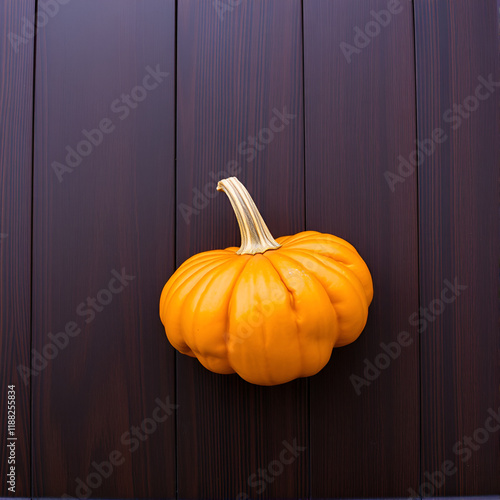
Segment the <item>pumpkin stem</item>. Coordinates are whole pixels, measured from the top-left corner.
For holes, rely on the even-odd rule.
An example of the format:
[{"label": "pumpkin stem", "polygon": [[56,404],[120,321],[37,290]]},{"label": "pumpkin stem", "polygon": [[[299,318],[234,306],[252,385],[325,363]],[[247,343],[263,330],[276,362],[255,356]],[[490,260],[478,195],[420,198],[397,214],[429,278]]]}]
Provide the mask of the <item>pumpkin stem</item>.
[{"label": "pumpkin stem", "polygon": [[279,243],[275,241],[245,186],[235,177],[230,177],[219,181],[217,187],[217,191],[224,191],[228,197],[231,203],[238,221],[241,233],[241,248],[236,252],[238,255],[249,254],[253,255],[281,247]]}]

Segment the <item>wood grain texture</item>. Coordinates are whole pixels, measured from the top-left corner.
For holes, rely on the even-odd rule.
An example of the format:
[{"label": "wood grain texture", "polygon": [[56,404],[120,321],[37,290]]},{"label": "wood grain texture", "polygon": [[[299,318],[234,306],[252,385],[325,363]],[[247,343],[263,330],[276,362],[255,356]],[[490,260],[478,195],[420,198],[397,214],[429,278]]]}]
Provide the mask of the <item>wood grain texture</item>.
[{"label": "wood grain texture", "polygon": [[[23,37],[23,19],[27,22],[33,21],[35,10],[34,0],[10,0],[0,3],[0,184],[1,188],[0,209],[0,411],[0,496],[30,496],[30,383],[28,378],[25,382],[18,372],[18,366],[29,366],[30,347],[31,220],[32,134],[33,72],[34,40]],[[7,385],[15,384],[15,436],[8,436],[7,431],[8,400]],[[8,490],[7,475],[11,465],[15,466],[16,483],[14,493]],[[15,443],[15,464],[9,464],[7,444]],[[18,439],[8,441],[8,437]]]},{"label": "wood grain texture", "polygon": [[[362,50],[354,45],[357,28],[364,31],[376,11],[387,10],[388,1],[350,1],[306,0],[304,4],[304,52],[306,184],[306,229],[331,233],[346,239],[355,246],[370,268],[374,283],[374,299],[369,311],[368,324],[358,340],[352,345],[335,350],[327,367],[310,381],[311,468],[312,498],[382,497],[408,496],[407,489],[418,484],[419,462],[419,412],[418,338],[415,327],[409,325],[409,316],[418,309],[418,266],[416,176],[410,177],[392,193],[384,175],[387,170],[395,171],[399,155],[407,156],[413,148],[416,135],[415,112],[412,9],[403,2],[399,9]],[[410,333],[411,345],[402,348],[399,356],[390,361],[380,344],[396,342],[401,331]],[[358,50],[346,58],[341,47],[343,41]],[[352,374],[365,380],[356,394]],[[376,372],[376,367],[366,375],[367,362],[386,367]]]},{"label": "wood grain texture", "polygon": [[[157,409],[159,400],[175,402],[174,354],[166,339],[157,313],[161,288],[174,266],[174,111],[175,4],[173,0],[107,0],[73,0],[63,6],[38,35],[36,65],[36,110],[35,114],[33,344],[37,351],[53,358],[33,376],[33,496],[88,496],[88,491],[78,481],[89,483],[92,497],[153,498],[175,497],[175,413],[163,421],[165,413]],[[83,152],[80,164],[57,178],[53,162],[66,163],[67,146]],[[54,356],[48,345],[55,340],[50,336],[64,331],[69,321],[82,331],[76,336],[58,340],[62,346]],[[84,145],[85,132],[98,128],[104,119],[106,134],[92,133],[94,144]],[[113,471],[96,472],[96,464],[115,459]],[[134,278],[114,279],[114,272],[123,273]],[[88,305],[88,298],[98,298],[96,307]],[[169,75],[145,76],[158,70]]]},{"label": "wood grain texture", "polygon": [[[36,80],[33,88],[34,41],[27,27],[35,14],[35,0],[4,0],[0,2],[0,448],[0,500],[11,496],[7,489],[6,418],[7,384],[16,384],[16,497],[57,498],[64,494],[100,498],[406,498],[415,491],[427,497],[499,494],[500,488],[500,432],[485,430],[495,423],[487,417],[500,410],[500,340],[498,334],[498,163],[500,144],[499,0],[401,0],[401,8],[386,0],[281,0],[263,1],[147,0],[70,0],[46,18],[40,10],[36,49]],[[327,367],[314,378],[266,388],[209,372],[195,360],[173,352],[157,315],[160,290],[177,265],[196,252],[239,244],[239,230],[227,197],[214,191],[217,179],[236,174],[249,189],[274,237],[307,229],[330,232],[353,242],[373,272],[375,295],[366,329],[355,344],[335,350]],[[366,371],[367,363],[386,363],[384,348],[405,330],[412,341],[379,372]],[[426,149],[436,127],[447,137],[422,156],[417,174],[397,157],[409,160],[419,144]],[[306,448],[274,475],[285,441]],[[448,281],[468,286],[449,303],[438,302]],[[456,467],[440,488],[430,485],[447,459]],[[64,170],[68,148],[84,151],[77,167]],[[480,100],[473,99],[481,78],[495,82],[482,87]],[[17,368],[21,365],[33,369],[25,384]],[[109,474],[110,454],[124,456]],[[109,117],[108,133],[91,132]],[[131,276],[123,290],[114,272]],[[61,333],[73,323],[79,331],[74,337]],[[33,112],[35,116],[34,167],[32,163]],[[389,6],[398,10],[385,23]],[[176,39],[176,2],[179,8]],[[177,132],[177,168],[174,157]]]},{"label": "wood grain texture", "polygon": [[[500,411],[500,339],[498,335],[498,166],[500,137],[498,128],[500,83],[488,90],[484,84],[479,92],[482,101],[475,97],[481,77],[499,82],[498,59],[497,4],[495,0],[472,3],[462,0],[450,1],[418,0],[415,4],[417,71],[418,139],[428,139],[435,128],[442,128],[447,138],[424,162],[419,171],[420,240],[420,300],[423,307],[441,309],[431,302],[440,298],[445,280],[467,286],[441,314],[431,314],[422,337],[422,472],[431,474],[440,469],[444,461],[451,460],[458,471],[446,478],[445,485],[432,491],[430,495],[482,495],[498,493],[500,489],[500,441],[497,433],[483,433],[490,409]],[[466,437],[472,437],[472,444],[467,444]]]},{"label": "wood grain texture", "polygon": [[[196,252],[239,244],[240,239],[234,214],[226,197],[215,192],[216,180],[229,176],[228,163],[235,162],[237,175],[249,190],[274,236],[292,234],[304,228],[301,3],[297,0],[276,0],[272,2],[243,1],[226,11],[217,10],[211,2],[188,0],[179,3],[178,40],[177,215],[177,266]],[[225,376],[213,374],[202,367],[196,359],[177,354],[178,430],[178,472],[179,498],[235,498],[242,492],[241,498],[300,498],[308,495],[307,382],[302,380],[271,388],[250,385],[235,375]],[[278,460],[285,440],[307,448],[276,477],[266,471],[273,461]],[[272,121],[280,112],[295,116]],[[260,137],[254,147],[251,137]],[[194,208],[190,218],[185,215]],[[271,127],[278,131],[269,133]]]}]

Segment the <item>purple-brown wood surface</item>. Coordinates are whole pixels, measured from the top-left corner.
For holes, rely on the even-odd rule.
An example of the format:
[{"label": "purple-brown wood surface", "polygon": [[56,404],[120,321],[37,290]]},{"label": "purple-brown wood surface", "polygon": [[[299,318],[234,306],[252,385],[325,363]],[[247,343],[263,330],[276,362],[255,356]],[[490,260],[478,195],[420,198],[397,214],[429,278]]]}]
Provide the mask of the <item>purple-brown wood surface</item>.
[{"label": "purple-brown wood surface", "polygon": [[158,298],[165,278],[174,270],[174,147],[175,1],[88,0],[65,4],[38,34],[36,58],[33,255],[33,348],[41,354],[57,335],[60,345],[32,379],[33,407],[33,496],[69,496],[166,498],[175,496],[175,411],[167,406],[175,399],[174,351],[165,340],[158,318]]},{"label": "purple-brown wood surface", "polygon": [[[498,22],[495,14],[496,0],[476,2],[473,9],[467,0],[416,1],[417,108],[419,140],[427,142],[428,152],[419,169],[420,297],[421,306],[430,310],[429,317],[421,321],[422,419],[422,473],[431,475],[442,470],[445,463],[451,461],[456,472],[449,475],[443,485],[429,493],[449,496],[500,493],[500,440],[498,430],[500,423],[500,336],[498,332],[499,256],[498,223],[498,182],[500,145],[498,112],[500,103],[500,74],[498,62]],[[443,129],[443,140],[438,144],[429,141],[435,129]],[[447,299],[453,302],[442,307],[435,302],[448,287]]]},{"label": "purple-brown wood surface", "polygon": [[[500,494],[500,443],[494,415],[500,412],[498,310],[498,225],[499,97],[497,0],[431,0],[0,0],[0,279],[0,497],[184,498],[188,499],[335,498],[483,495]],[[275,238],[307,229],[333,233],[353,243],[372,271],[375,293],[365,331],[354,344],[335,350],[328,365],[316,376],[275,387],[256,387],[235,376],[215,375],[169,346],[157,312],[161,288],[178,265],[195,253],[239,244],[237,223],[227,197],[215,191],[216,181],[236,174],[249,189]],[[16,384],[16,491],[7,490],[7,385]]]},{"label": "purple-brown wood surface", "polygon": [[[0,207],[0,419],[0,497],[15,496],[23,497],[30,496],[30,380],[19,373],[18,366],[29,367],[30,347],[31,213],[33,101],[33,74],[34,40],[21,35],[24,22],[32,22],[35,11],[35,0],[19,0],[0,3]],[[15,418],[15,429],[8,428],[8,416]],[[11,472],[11,467],[15,468],[14,485],[6,475]],[[13,385],[14,396],[14,400],[8,398],[8,385]]]}]

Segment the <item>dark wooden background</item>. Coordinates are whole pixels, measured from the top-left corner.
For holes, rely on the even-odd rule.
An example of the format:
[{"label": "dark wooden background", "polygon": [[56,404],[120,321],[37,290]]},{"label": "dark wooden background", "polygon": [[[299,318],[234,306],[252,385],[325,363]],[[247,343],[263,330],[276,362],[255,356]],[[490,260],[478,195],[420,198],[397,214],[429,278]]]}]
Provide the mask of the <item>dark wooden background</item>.
[{"label": "dark wooden background", "polygon": [[[0,0],[0,328],[0,496],[34,497],[89,496],[97,498],[332,498],[409,497],[413,490],[427,497],[500,494],[500,432],[481,433],[490,411],[500,411],[500,385],[498,192],[500,88],[493,86],[487,99],[473,101],[479,77],[500,81],[497,0],[261,0]],[[235,165],[275,236],[311,229],[337,234],[355,245],[373,272],[375,295],[366,329],[356,343],[334,351],[330,363],[317,376],[270,388],[253,386],[234,376],[220,376],[207,371],[194,359],[177,354],[167,341],[157,313],[161,288],[176,267],[196,252],[239,244],[236,221],[225,196],[211,194],[229,164]],[[351,380],[404,330],[413,342],[357,395]],[[59,182],[53,167],[93,129],[106,119],[113,130]],[[7,491],[7,384],[16,384],[16,495]],[[78,306],[107,288],[113,272],[122,270],[134,279],[87,323]],[[407,159],[439,127],[447,137],[391,190],[386,176],[398,172],[398,156]],[[27,367],[71,321],[82,331],[25,382],[18,367]],[[122,440],[154,415],[159,399],[179,406],[132,450]],[[447,279],[468,287],[450,304],[419,326],[415,320],[440,297]],[[279,474],[259,483],[258,478],[280,457],[285,441],[304,448]],[[273,138],[253,149],[249,138],[258,136],[278,112],[293,115]],[[119,452],[124,460],[108,474],[97,475],[95,467]],[[140,92],[147,70],[160,70],[156,88]],[[396,7],[385,27],[373,23],[374,13]],[[449,459],[457,470],[440,482],[439,469]],[[480,436],[468,455],[463,450],[466,436]],[[340,47],[359,43],[349,62]],[[139,97],[128,106],[116,102],[131,93]],[[373,36],[358,38],[365,27]],[[444,484],[431,487],[429,477]]]}]

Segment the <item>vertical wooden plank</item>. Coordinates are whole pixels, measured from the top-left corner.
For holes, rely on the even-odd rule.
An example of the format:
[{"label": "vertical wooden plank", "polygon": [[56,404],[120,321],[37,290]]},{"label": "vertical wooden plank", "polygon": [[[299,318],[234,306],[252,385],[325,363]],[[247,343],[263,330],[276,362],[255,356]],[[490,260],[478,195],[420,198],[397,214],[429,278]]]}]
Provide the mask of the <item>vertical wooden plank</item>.
[{"label": "vertical wooden plank", "polygon": [[[422,495],[492,495],[500,491],[500,442],[499,438],[500,402],[499,382],[500,378],[498,319],[498,187],[500,74],[498,67],[497,2],[493,0],[471,3],[464,0],[416,0],[415,7],[417,74],[418,132],[419,140],[428,140],[436,129],[441,129],[443,139],[419,169],[420,259],[421,305],[431,311],[426,322],[422,321],[421,367],[422,375]],[[454,300],[441,311],[438,300],[446,287],[448,300]],[[442,471],[448,461],[449,474],[443,475]]]},{"label": "vertical wooden plank", "polygon": [[[178,204],[177,229],[177,266],[196,252],[239,244],[240,239],[235,218],[226,197],[215,192],[216,181],[235,173],[249,189],[274,236],[292,234],[304,228],[303,165],[301,6],[299,0],[275,0],[271,2],[205,2],[187,0],[179,3],[178,32],[178,82],[177,176]],[[275,387],[259,387],[247,383],[235,375],[224,376],[211,373],[202,367],[197,360],[177,354],[177,370],[179,411],[178,430],[179,498],[296,498],[308,495],[307,382],[302,380]],[[294,462],[283,466],[283,471],[275,475],[268,470],[284,448],[283,441],[303,447]]]},{"label": "vertical wooden plank", "polygon": [[[0,3],[0,117],[0,190],[0,365],[0,497],[30,497],[30,382],[20,375],[17,367],[29,365],[30,339],[31,220],[33,70],[34,38],[26,35],[25,25],[33,21],[35,10],[34,0],[8,0]],[[14,428],[8,428],[8,416],[15,418]]]},{"label": "vertical wooden plank", "polygon": [[167,406],[174,403],[174,355],[165,338],[158,316],[159,296],[166,277],[174,270],[174,115],[175,4],[173,0],[107,0],[74,0],[63,5],[38,36],[36,67],[36,112],[35,117],[33,343],[36,353],[33,364],[33,426],[34,496],[89,496],[105,498],[171,498],[175,496],[175,411]]},{"label": "vertical wooden plank", "polygon": [[328,366],[310,381],[312,498],[379,497],[408,496],[407,489],[417,484],[419,469],[419,413],[418,335],[408,318],[418,309],[418,270],[416,176],[410,176],[392,192],[386,178],[386,171],[396,171],[399,154],[406,158],[416,146],[412,7],[408,2],[380,0],[304,0],[304,51],[306,186],[306,229],[333,233],[351,242],[368,264],[374,281],[374,298],[365,330],[355,344],[335,350]]}]

